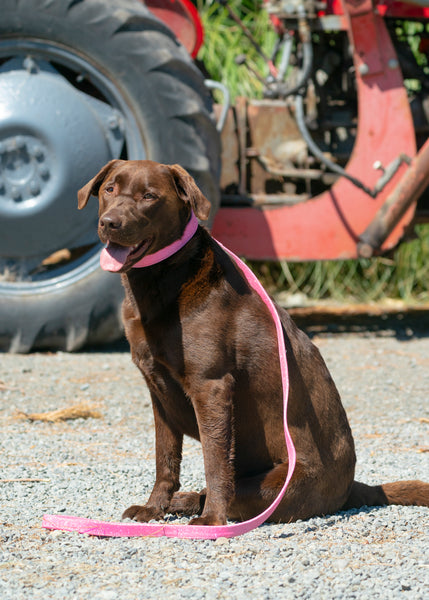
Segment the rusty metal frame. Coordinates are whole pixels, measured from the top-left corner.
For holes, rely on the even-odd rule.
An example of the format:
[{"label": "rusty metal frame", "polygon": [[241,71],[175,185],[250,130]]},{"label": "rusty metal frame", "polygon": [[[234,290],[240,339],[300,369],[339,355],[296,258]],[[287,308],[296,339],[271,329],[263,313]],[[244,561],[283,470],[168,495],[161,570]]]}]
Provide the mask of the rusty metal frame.
[{"label": "rusty metal frame", "polygon": [[[213,232],[216,237],[237,253],[253,259],[273,259],[306,260],[356,258],[359,254],[358,246],[362,236],[386,202],[392,203],[392,193],[404,177],[413,178],[407,171],[416,167],[414,161],[410,168],[405,163],[375,200],[342,177],[328,191],[305,202],[279,207],[221,208],[215,220]],[[371,0],[343,0],[343,11],[348,24],[348,33],[353,50],[358,98],[358,128],[356,142],[346,170],[372,188],[379,176],[372,166],[377,162],[387,166],[402,153],[412,158],[416,156],[415,134],[408,100],[396,54],[384,22]],[[386,250],[396,245],[414,216],[415,206],[415,193],[402,206],[386,230],[387,236],[379,249]],[[417,170],[421,173],[420,165],[425,164],[424,158],[417,162]],[[427,175],[419,185],[419,189],[427,183]],[[404,184],[402,189],[409,190],[409,185]]]}]

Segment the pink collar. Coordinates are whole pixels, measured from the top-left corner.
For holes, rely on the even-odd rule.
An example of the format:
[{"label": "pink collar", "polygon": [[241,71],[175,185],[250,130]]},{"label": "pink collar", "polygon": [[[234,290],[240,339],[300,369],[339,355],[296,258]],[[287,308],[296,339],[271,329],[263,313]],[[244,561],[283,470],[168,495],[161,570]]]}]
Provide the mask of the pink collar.
[{"label": "pink collar", "polygon": [[152,254],[146,255],[136,263],[133,266],[133,268],[140,268],[154,265],[170,257],[181,249],[193,237],[197,230],[198,226],[198,221],[194,213],[192,211],[191,217],[184,230],[182,237],[169,245]]}]

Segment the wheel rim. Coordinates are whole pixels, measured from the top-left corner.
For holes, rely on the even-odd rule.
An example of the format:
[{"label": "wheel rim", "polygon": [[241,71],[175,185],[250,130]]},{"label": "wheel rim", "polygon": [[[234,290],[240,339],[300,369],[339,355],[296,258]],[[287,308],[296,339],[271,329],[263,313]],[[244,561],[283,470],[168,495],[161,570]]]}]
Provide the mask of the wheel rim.
[{"label": "wheel rim", "polygon": [[[114,158],[145,158],[145,148],[135,117],[125,97],[114,83],[99,69],[85,58],[68,49],[46,42],[6,40],[0,42],[0,113],[3,117],[0,122],[0,223],[0,293],[27,294],[48,292],[54,286],[71,284],[99,268],[98,257],[102,247],[96,235],[97,209],[95,201],[83,213],[77,212],[76,191],[107,161]],[[11,92],[18,89],[20,94]]]}]

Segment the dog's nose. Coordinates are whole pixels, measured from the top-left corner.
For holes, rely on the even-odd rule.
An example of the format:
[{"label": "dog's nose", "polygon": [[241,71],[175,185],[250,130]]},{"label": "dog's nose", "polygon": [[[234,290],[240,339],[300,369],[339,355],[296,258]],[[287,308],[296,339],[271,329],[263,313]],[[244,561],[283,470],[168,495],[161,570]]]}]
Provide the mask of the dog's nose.
[{"label": "dog's nose", "polygon": [[101,218],[99,222],[100,227],[105,230],[110,229],[118,229],[121,227],[122,223],[121,219],[117,216],[112,216],[106,215]]}]

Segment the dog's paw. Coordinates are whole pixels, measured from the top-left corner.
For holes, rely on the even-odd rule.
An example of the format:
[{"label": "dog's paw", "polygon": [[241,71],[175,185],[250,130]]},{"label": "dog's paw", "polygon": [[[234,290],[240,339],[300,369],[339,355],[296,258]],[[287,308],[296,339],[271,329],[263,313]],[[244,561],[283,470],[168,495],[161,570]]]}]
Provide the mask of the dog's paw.
[{"label": "dog's paw", "polygon": [[161,510],[154,507],[150,507],[138,505],[134,505],[126,509],[122,516],[122,519],[132,519],[139,522],[148,522],[152,520],[161,520],[164,516],[164,511]]},{"label": "dog's paw", "polygon": [[205,496],[196,492],[176,492],[173,496],[167,511],[172,514],[189,516],[199,514],[201,514],[204,504]]},{"label": "dog's paw", "polygon": [[226,525],[226,519],[222,519],[218,517],[210,515],[205,516],[197,517],[189,521],[189,525],[208,526],[215,526]]}]

